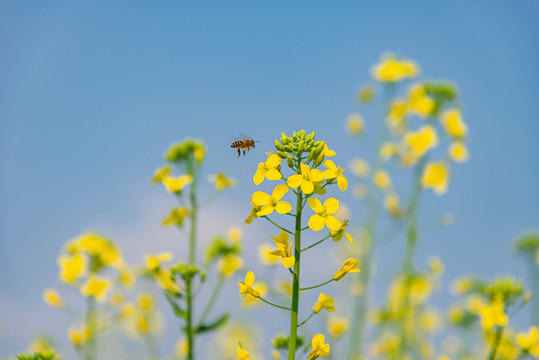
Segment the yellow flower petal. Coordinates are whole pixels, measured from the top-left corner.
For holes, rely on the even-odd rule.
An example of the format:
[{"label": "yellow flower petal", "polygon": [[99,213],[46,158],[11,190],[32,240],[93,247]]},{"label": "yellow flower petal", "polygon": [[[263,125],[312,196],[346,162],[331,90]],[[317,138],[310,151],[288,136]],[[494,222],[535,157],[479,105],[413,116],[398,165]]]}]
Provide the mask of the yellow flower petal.
[{"label": "yellow flower petal", "polygon": [[328,198],[324,203],[324,208],[325,208],[327,213],[330,214],[332,214],[338,211],[339,209],[339,202],[337,199],[333,198]]},{"label": "yellow flower petal", "polygon": [[296,174],[289,177],[287,183],[291,188],[296,188],[300,186],[303,181],[303,179],[302,175],[298,174]]},{"label": "yellow flower petal", "polygon": [[315,214],[311,216],[308,222],[308,226],[314,231],[319,231],[323,229],[325,224],[325,219],[319,215],[317,214]]},{"label": "yellow flower petal", "polygon": [[266,174],[266,178],[269,180],[277,180],[281,179],[281,174],[277,169],[273,168],[272,168],[268,170]]},{"label": "yellow flower petal", "polygon": [[268,204],[271,200],[271,196],[268,194],[264,192],[260,191],[256,191],[253,195],[252,198],[253,202],[257,205],[262,206]]},{"label": "yellow flower petal", "polygon": [[274,200],[279,200],[289,191],[289,187],[287,185],[283,184],[278,184],[274,189],[272,194],[272,198],[276,199]]},{"label": "yellow flower petal", "polygon": [[278,201],[275,207],[275,211],[276,211],[280,214],[284,214],[289,212],[292,210],[292,206],[288,203],[284,201]]},{"label": "yellow flower petal", "polygon": [[340,221],[334,216],[330,215],[326,217],[325,225],[331,230],[333,231],[337,231],[341,228],[341,224]]},{"label": "yellow flower petal", "polygon": [[301,184],[301,189],[304,194],[311,194],[314,190],[314,185],[312,181],[303,181]]},{"label": "yellow flower petal", "polygon": [[282,265],[287,268],[291,268],[295,263],[295,257],[293,256],[289,256],[291,257],[283,257],[282,260]]},{"label": "yellow flower petal", "polygon": [[323,208],[322,204],[319,199],[312,197],[308,199],[308,203],[310,207],[313,211],[317,213],[322,212]]}]

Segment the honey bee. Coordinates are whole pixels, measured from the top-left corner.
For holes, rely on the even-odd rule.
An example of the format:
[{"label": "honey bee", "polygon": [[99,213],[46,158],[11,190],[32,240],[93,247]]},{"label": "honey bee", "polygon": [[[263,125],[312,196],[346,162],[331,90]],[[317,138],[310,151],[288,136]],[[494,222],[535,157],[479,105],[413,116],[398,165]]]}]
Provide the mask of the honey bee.
[{"label": "honey bee", "polygon": [[255,143],[260,141],[255,141],[246,137],[242,135],[243,139],[244,140],[238,140],[233,142],[231,145],[232,148],[237,148],[238,156],[239,157],[241,153],[242,149],[245,156],[246,150],[250,150],[250,148],[255,148]]}]

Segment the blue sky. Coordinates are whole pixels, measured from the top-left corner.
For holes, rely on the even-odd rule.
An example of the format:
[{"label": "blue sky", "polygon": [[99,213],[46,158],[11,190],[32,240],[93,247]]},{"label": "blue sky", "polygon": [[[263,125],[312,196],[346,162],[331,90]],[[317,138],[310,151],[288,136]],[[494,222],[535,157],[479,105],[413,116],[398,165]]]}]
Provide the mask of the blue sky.
[{"label": "blue sky", "polygon": [[[469,125],[471,161],[453,170],[450,191],[443,198],[427,193],[420,218],[427,224],[446,210],[454,213],[457,220],[451,228],[424,235],[418,250],[418,263],[431,254],[442,254],[447,267],[446,280],[469,273],[490,277],[508,273],[524,276],[524,263],[510,254],[510,241],[522,231],[538,227],[539,128],[536,89],[539,82],[538,3],[534,1],[494,2],[332,2],[168,2],[0,1],[0,227],[0,355],[10,354],[24,347],[34,333],[49,329],[57,314],[42,303],[41,290],[56,283],[56,258],[62,243],[87,229],[97,229],[118,239],[130,261],[139,261],[144,252],[164,250],[171,246],[180,251],[172,231],[160,229],[159,221],[172,203],[160,188],[150,186],[149,179],[154,169],[162,164],[161,155],[170,143],[188,136],[201,137],[210,146],[205,172],[225,171],[240,181],[238,187],[225,194],[203,218],[215,225],[205,231],[208,236],[225,230],[229,224],[241,224],[249,210],[248,197],[255,189],[249,177],[281,132],[302,129],[315,132],[335,149],[343,166],[354,156],[363,155],[343,130],[343,121],[350,112],[359,110],[354,97],[360,86],[371,81],[368,70],[385,50],[416,60],[422,68],[422,79],[449,79],[459,85],[465,119]],[[236,159],[230,144],[240,132],[262,141],[247,156]],[[382,268],[391,269],[389,258],[399,259],[400,244],[392,244],[381,248],[378,257]],[[257,242],[247,238],[266,228],[260,224],[244,229],[246,241]],[[375,122],[374,112],[365,114],[367,129]],[[361,209],[349,200],[351,211],[361,217]],[[446,296],[437,300],[443,307],[451,300]],[[16,319],[25,318],[24,328]]]}]

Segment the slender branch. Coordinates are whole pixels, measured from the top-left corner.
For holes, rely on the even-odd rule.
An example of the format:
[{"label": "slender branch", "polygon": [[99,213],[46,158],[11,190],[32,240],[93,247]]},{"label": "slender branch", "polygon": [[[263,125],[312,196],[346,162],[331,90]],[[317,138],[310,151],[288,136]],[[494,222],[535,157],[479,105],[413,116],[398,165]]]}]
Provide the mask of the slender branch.
[{"label": "slender branch", "polygon": [[290,230],[285,229],[277,224],[265,215],[262,217],[266,219],[269,221],[274,225],[280,229],[292,235],[293,235],[295,234],[289,231]]},{"label": "slender branch", "polygon": [[302,322],[298,324],[298,328],[299,327],[305,324],[305,323],[316,313],[312,312],[307,319],[306,319]]},{"label": "slender branch", "polygon": [[328,236],[317,242],[301,250],[301,252],[305,251],[323,242],[331,237],[329,234]]},{"label": "slender branch", "polygon": [[320,287],[329,283],[335,280],[333,278],[321,284],[309,287],[303,288],[298,289],[301,291],[308,290]]},{"label": "slender branch", "polygon": [[293,309],[286,307],[278,305],[266,300],[260,296],[258,298],[264,302],[275,307],[290,311]]},{"label": "slender branch", "polygon": [[307,226],[305,227],[300,229],[300,231],[303,231],[309,229],[309,226]]},{"label": "slender branch", "polygon": [[224,283],[224,279],[222,275],[220,275],[213,289],[208,302],[205,307],[199,320],[197,328],[202,325],[207,317],[210,313],[222,288]]},{"label": "slender branch", "polygon": [[487,359],[490,360],[494,360],[499,346],[500,341],[502,337],[504,329],[504,327],[498,327],[496,331],[495,336],[489,355]]}]

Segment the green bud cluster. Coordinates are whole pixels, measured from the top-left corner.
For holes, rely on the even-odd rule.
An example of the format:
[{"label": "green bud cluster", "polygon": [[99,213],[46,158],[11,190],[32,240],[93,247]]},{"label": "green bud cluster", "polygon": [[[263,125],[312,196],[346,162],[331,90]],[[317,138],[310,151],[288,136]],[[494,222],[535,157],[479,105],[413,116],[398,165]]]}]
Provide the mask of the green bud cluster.
[{"label": "green bud cluster", "polygon": [[525,234],[517,239],[514,244],[514,249],[516,253],[526,254],[534,256],[537,251],[539,251],[539,232],[531,232],[526,234]]},{"label": "green bud cluster", "polygon": [[292,137],[288,137],[283,133],[281,133],[281,139],[274,141],[277,153],[282,159],[286,159],[289,154],[295,154],[299,155],[310,152],[310,151],[321,142],[317,141],[314,141],[315,136],[315,132],[313,132],[308,135],[306,133],[303,129],[297,132],[294,131]]},{"label": "green bud cluster", "polygon": [[186,265],[185,263],[181,262],[176,266],[170,268],[171,272],[174,275],[179,274],[181,278],[187,281],[192,278],[201,271],[198,269],[195,265],[191,264],[192,265]]},{"label": "green bud cluster", "polygon": [[446,104],[456,101],[458,96],[458,91],[457,87],[453,84],[448,82],[427,82],[423,84],[426,94],[432,98],[435,102],[435,106],[431,114],[438,115],[441,109],[443,109]]},{"label": "green bud cluster", "polygon": [[516,302],[524,293],[523,282],[514,278],[510,276],[502,277],[493,280],[492,283],[486,285],[485,290],[486,293],[489,297],[491,299],[501,296],[504,302],[508,305]]},{"label": "green bud cluster", "polygon": [[18,354],[17,356],[17,360],[60,360],[60,357],[55,354],[53,350],[45,350],[47,351],[37,352],[32,355],[24,354]]},{"label": "green bud cluster", "polygon": [[[272,341],[272,343],[275,349],[280,350],[288,350],[289,344],[289,338],[287,335],[283,334],[277,334]],[[303,337],[299,336],[296,339],[296,348],[300,348],[303,345],[304,341]]]},{"label": "green bud cluster", "polygon": [[241,249],[240,244],[236,243],[227,242],[222,236],[216,236],[211,242],[208,246],[206,250],[205,259],[205,265],[209,264],[214,260],[218,258],[240,253]]},{"label": "green bud cluster", "polygon": [[200,150],[204,153],[206,150],[206,145],[200,139],[196,139],[187,138],[179,142],[172,144],[164,154],[164,158],[168,161],[176,163],[187,161],[188,158],[198,150]]}]

